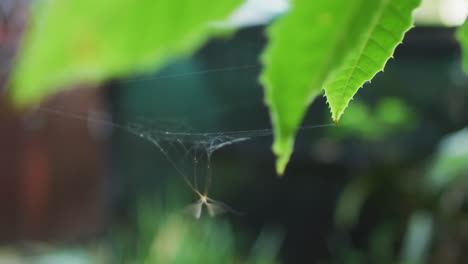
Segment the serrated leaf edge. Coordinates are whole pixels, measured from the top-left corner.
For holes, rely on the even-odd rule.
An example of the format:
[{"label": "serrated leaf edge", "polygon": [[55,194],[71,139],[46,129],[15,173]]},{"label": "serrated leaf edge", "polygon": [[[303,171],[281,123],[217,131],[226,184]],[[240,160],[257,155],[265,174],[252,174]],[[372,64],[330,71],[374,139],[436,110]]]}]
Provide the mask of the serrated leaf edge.
[{"label": "serrated leaf edge", "polygon": [[[402,42],[406,33],[415,26],[411,20],[410,26],[405,29],[398,38],[398,42],[393,46],[391,55],[382,63],[382,67],[368,80],[364,80],[356,91],[346,102],[342,110],[337,113],[334,112],[328,99],[326,90],[324,85],[323,91],[325,91],[324,96],[327,97],[327,103],[329,107],[330,111],[332,115],[332,119],[334,123],[338,124],[341,117],[344,113],[350,102],[353,98],[356,93],[367,83],[371,81],[378,73],[383,72],[387,63],[390,59],[394,59],[393,55],[396,49]],[[364,55],[364,52],[368,46],[369,42],[372,40],[372,36],[378,27],[385,10],[388,8],[391,8],[392,4],[391,0],[387,0],[381,8],[380,8],[378,13],[373,20],[371,29],[365,42],[353,67],[353,71],[350,75],[349,73],[346,83],[341,90],[344,91],[344,87],[349,86],[349,82],[354,74],[355,69],[360,67],[358,65]]]}]

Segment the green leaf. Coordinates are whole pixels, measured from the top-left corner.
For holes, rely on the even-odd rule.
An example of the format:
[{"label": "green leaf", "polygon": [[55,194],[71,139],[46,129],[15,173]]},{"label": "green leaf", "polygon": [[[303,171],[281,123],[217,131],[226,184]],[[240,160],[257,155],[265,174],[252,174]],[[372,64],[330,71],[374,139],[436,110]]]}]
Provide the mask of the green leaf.
[{"label": "green leaf", "polygon": [[360,28],[360,36],[358,44],[342,64],[327,81],[324,87],[325,92],[331,111],[333,121],[338,122],[349,103],[360,87],[373,78],[378,72],[383,71],[385,65],[388,59],[392,57],[394,51],[397,46],[403,39],[405,32],[411,28],[413,23],[412,13],[415,8],[419,6],[421,0],[380,0],[378,1],[369,1],[367,6],[369,10],[373,10],[372,20],[364,18],[357,19],[355,26]]},{"label": "green leaf", "polygon": [[49,0],[39,2],[34,14],[33,22],[24,42],[13,77],[11,94],[16,104],[21,105],[33,103],[69,84],[79,81],[90,81],[94,82],[126,74],[155,70],[176,57],[190,54],[210,36],[219,31],[209,23],[225,19],[242,0],[139,0]]},{"label": "green leaf", "polygon": [[463,64],[464,70],[468,75],[468,21],[464,21],[466,22],[457,30],[457,38],[459,41],[461,45],[463,56]]},{"label": "green leaf", "polygon": [[[348,57],[360,51],[366,39],[382,15],[383,10],[393,14],[393,18],[380,21],[384,28],[396,28],[407,12],[409,18],[413,9],[406,8],[419,5],[419,0],[372,0],[324,1],[296,0],[292,3],[292,10],[284,17],[273,24],[268,31],[270,42],[262,57],[265,67],[261,77],[261,81],[265,87],[265,100],[270,109],[275,136],[273,150],[277,157],[277,173],[282,174],[288,162],[293,150],[295,133],[302,120],[306,110],[315,97],[319,95],[326,81],[335,78],[343,78],[342,73],[334,74],[335,71],[340,69],[349,61]],[[387,41],[388,37],[382,28],[374,38],[383,38]],[[386,58],[381,57],[383,66],[391,53]],[[395,46],[402,40],[395,40]],[[405,32],[406,27],[400,30]]]}]

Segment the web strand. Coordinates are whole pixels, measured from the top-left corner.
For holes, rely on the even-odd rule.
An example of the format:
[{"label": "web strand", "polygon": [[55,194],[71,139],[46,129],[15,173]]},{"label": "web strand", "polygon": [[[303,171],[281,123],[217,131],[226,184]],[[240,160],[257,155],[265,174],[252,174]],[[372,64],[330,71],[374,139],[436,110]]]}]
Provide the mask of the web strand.
[{"label": "web strand", "polygon": [[222,68],[216,68],[197,71],[184,73],[172,74],[162,75],[158,75],[151,77],[140,77],[132,78],[124,80],[117,82],[118,83],[125,84],[139,82],[144,82],[163,79],[167,79],[184,77],[191,76],[202,75],[211,73],[215,73],[232,71],[252,69],[261,67],[261,64],[247,64],[249,65],[235,66],[228,67]]}]

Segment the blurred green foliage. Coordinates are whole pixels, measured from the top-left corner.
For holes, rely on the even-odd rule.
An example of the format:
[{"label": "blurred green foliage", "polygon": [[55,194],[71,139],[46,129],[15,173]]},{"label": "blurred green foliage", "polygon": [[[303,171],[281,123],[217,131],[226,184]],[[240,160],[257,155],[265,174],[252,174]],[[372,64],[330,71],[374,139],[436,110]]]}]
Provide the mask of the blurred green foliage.
[{"label": "blurred green foliage", "polygon": [[[445,247],[444,243],[454,243],[445,241],[447,237],[458,236],[457,232],[464,230],[467,220],[464,205],[466,199],[468,163],[468,128],[463,129],[448,135],[441,140],[433,159],[426,164],[427,168],[420,179],[411,179],[404,175],[391,175],[395,182],[399,182],[403,186],[409,186],[407,191],[400,194],[395,193],[394,186],[387,184],[379,188],[379,183],[382,179],[376,179],[372,175],[356,178],[349,183],[340,195],[335,212],[335,219],[336,227],[346,233],[355,228],[366,206],[369,206],[371,199],[375,199],[381,189],[391,189],[389,198],[394,206],[398,207],[398,213],[404,212],[402,216],[380,222],[368,238],[369,245],[364,249],[356,249],[347,243],[341,244],[339,253],[335,254],[334,260],[340,260],[336,263],[385,263],[418,264],[427,263],[431,259],[436,259],[438,247]],[[396,236],[388,236],[381,232],[383,228],[395,225],[405,225],[404,236],[399,244]],[[378,261],[373,260],[368,262],[377,253],[388,256]],[[398,206],[398,196],[403,196],[400,200],[409,203]],[[463,253],[454,248],[453,253],[460,254],[459,258],[463,258]],[[384,206],[380,200],[377,206]],[[446,255],[442,257],[443,261],[447,259]],[[364,111],[357,111],[360,116]],[[398,255],[393,251],[398,248]],[[395,235],[397,230],[390,231]],[[463,241],[457,243],[463,246]],[[354,108],[354,103],[350,108]],[[399,189],[404,189],[400,185]],[[382,210],[392,210],[388,208]]]},{"label": "blurred green foliage", "polygon": [[468,127],[462,130],[446,136],[440,143],[429,171],[427,179],[427,184],[431,189],[433,191],[439,191],[448,187],[453,184],[463,180],[462,176],[468,176]]},{"label": "blurred green foliage", "polygon": [[[242,236],[236,236],[231,228],[231,224],[221,217],[213,218],[203,215],[200,219],[196,219],[189,215],[181,208],[177,209],[175,204],[170,205],[171,209],[166,208],[147,201],[141,201],[136,209],[135,220],[132,228],[122,229],[116,227],[113,236],[115,259],[116,263],[173,264],[200,263],[213,264],[223,263],[268,264],[279,263],[277,258],[282,241],[282,234],[275,230],[267,229],[260,233],[250,252],[242,252],[237,245],[240,239],[242,243]],[[177,197],[173,193],[171,197]]]},{"label": "blurred green foliage", "polygon": [[415,211],[410,217],[406,234],[404,241],[401,259],[401,264],[422,264],[427,263],[429,248],[431,241],[432,232],[433,226],[433,219],[430,213],[422,211]]},{"label": "blurred green foliage", "polygon": [[209,218],[203,217],[198,220],[183,214],[183,210],[166,213],[158,207],[151,206],[145,203],[140,204],[135,222],[132,228],[127,225],[125,229],[115,228],[112,232],[110,244],[103,240],[87,247],[83,245],[79,247],[63,246],[56,247],[50,246],[43,246],[41,250],[31,251],[24,251],[12,249],[8,250],[0,250],[0,263],[37,264],[104,264],[108,263],[143,264],[187,264],[194,263],[217,264],[221,263],[244,264],[272,264],[279,263],[278,256],[283,237],[277,230],[267,229],[260,233],[250,252],[242,253],[235,241],[242,238],[235,235],[229,223],[221,218]]},{"label": "blurred green foliage", "polygon": [[12,80],[12,96],[15,102],[20,105],[35,103],[47,96],[73,83],[91,81],[100,81],[133,73],[154,71],[170,60],[190,53],[203,44],[208,37],[222,32],[210,23],[223,20],[240,4],[242,0],[199,0],[155,1],[149,0],[141,1],[125,0],[109,1],[77,0],[67,1],[53,0],[51,1],[38,1],[32,8],[32,22],[24,41]]},{"label": "blurred green foliage", "polygon": [[377,101],[376,106],[371,106],[361,101],[356,101],[348,108],[347,113],[340,122],[341,129],[330,129],[330,134],[337,138],[344,138],[351,137],[366,140],[374,141],[383,139],[390,135],[407,130],[410,130],[417,126],[418,118],[414,110],[402,100],[394,97],[385,97]]}]

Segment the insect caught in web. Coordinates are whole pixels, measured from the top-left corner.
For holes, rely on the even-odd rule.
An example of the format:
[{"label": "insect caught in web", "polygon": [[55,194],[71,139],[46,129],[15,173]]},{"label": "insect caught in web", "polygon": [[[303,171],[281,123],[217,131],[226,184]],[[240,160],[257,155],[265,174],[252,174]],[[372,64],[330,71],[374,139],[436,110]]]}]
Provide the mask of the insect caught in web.
[{"label": "insect caught in web", "polygon": [[208,171],[205,182],[204,192],[203,194],[198,190],[197,168],[198,160],[195,156],[194,163],[195,164],[193,178],[193,182],[192,184],[184,174],[184,179],[187,184],[192,190],[198,199],[196,202],[185,207],[184,212],[188,215],[200,220],[204,206],[207,212],[210,217],[214,217],[226,213],[231,213],[237,215],[243,215],[243,213],[235,210],[226,204],[215,200],[208,197],[209,188],[211,183],[210,153],[207,157],[208,166],[207,167]]},{"label": "insect caught in web", "polygon": [[214,200],[210,198],[206,195],[200,193],[200,192],[196,191],[196,193],[199,197],[199,200],[192,204],[188,206],[184,209],[185,213],[197,219],[201,217],[204,206],[205,207],[210,217],[214,217],[224,213],[232,213],[238,215],[242,215],[244,214],[233,209],[227,205],[221,202]]}]

